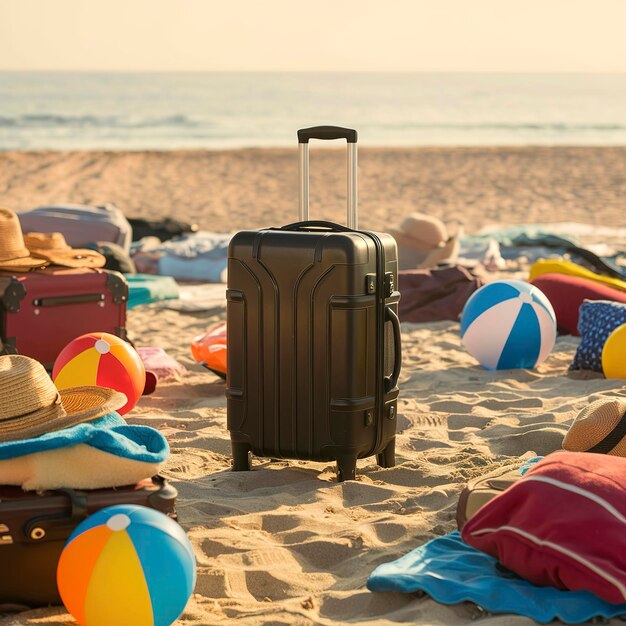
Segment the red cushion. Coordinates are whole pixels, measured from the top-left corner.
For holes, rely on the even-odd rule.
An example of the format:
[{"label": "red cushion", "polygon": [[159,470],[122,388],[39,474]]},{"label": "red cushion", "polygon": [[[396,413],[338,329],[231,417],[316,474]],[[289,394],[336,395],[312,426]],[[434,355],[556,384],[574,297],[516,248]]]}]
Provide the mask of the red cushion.
[{"label": "red cushion", "polygon": [[466,543],[497,558],[503,566],[535,584],[573,590],[589,590],[608,602],[619,603],[626,601],[626,458],[607,455],[560,451],[549,455],[512,486],[482,507],[463,528],[462,537]]},{"label": "red cushion", "polygon": [[563,274],[555,273],[551,274],[544,274],[531,282],[542,291],[550,301],[554,309],[557,321],[557,326],[560,332],[578,336],[578,324],[579,308],[585,299],[592,300],[607,300],[626,303],[626,292],[618,290],[592,280]]}]

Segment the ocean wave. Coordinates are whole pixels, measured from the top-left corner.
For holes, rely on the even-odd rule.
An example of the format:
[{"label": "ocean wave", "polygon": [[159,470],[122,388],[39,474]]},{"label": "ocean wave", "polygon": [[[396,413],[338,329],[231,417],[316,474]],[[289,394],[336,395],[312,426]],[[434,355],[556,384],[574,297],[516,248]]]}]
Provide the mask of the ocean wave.
[{"label": "ocean wave", "polygon": [[[40,113],[36,114],[25,114],[14,117],[0,116],[0,128],[27,129],[59,128],[76,129],[90,128],[111,129],[139,129],[162,128],[199,129],[217,131],[215,125],[206,120],[196,119],[184,114],[175,114],[157,117],[106,116],[84,115],[63,115],[51,113]],[[626,130],[626,124],[616,123],[516,122],[435,122],[416,123],[382,123],[369,127],[373,130],[384,131],[461,131],[474,132],[487,131],[520,132],[529,131],[533,132],[562,133],[596,132],[605,133]]]},{"label": "ocean wave", "polygon": [[72,115],[63,115],[51,113],[41,113],[39,114],[25,114],[14,117],[0,117],[0,127],[23,128],[43,128],[68,127],[83,128],[87,127],[108,128],[124,128],[128,129],[141,128],[176,127],[187,128],[196,128],[204,124],[183,114],[175,114],[162,117],[134,119],[130,117],[114,116]]},{"label": "ocean wave", "polygon": [[434,122],[432,123],[392,124],[380,124],[387,130],[398,130],[407,129],[423,130],[427,129],[442,130],[493,130],[514,131],[519,130],[573,132],[582,131],[615,131],[626,130],[626,124],[612,123],[570,123],[548,122],[544,123],[528,122],[503,122],[455,123],[442,123]]}]

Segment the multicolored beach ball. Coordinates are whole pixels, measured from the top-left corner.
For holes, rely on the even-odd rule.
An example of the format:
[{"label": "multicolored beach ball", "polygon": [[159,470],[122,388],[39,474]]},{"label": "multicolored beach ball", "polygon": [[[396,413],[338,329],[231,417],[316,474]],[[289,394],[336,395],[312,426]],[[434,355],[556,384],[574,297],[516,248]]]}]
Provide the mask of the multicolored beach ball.
[{"label": "multicolored beach ball", "polygon": [[553,348],[556,337],[556,318],[553,308],[546,296],[536,286],[517,280],[500,280],[483,286],[470,297],[463,310],[461,318],[461,333],[463,345],[486,369],[493,370],[520,368],[534,368],[545,360]]},{"label": "multicolored beach ball", "polygon": [[53,380],[59,390],[80,386],[98,386],[111,388],[126,395],[128,402],[118,412],[123,415],[133,408],[143,393],[146,381],[145,367],[137,351],[127,342],[114,335],[107,333],[89,333],[74,339],[63,349],[55,361],[53,369]]},{"label": "multicolored beach ball", "polygon": [[174,521],[158,511],[137,505],[116,505],[101,510],[83,521],[71,535],[61,555],[57,570],[57,583],[60,595],[67,610],[81,626],[170,626],[183,611],[194,589],[196,580],[195,558],[192,547],[183,529]]}]

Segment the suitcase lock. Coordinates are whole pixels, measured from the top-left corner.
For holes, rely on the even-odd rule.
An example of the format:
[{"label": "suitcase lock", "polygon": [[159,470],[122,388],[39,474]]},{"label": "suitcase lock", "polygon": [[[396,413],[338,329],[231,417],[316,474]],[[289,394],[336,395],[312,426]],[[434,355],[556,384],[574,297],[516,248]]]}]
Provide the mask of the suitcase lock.
[{"label": "suitcase lock", "polygon": [[35,542],[42,541],[45,537],[48,541],[55,540],[66,540],[78,523],[88,516],[87,503],[87,498],[86,494],[69,489],[59,489],[54,492],[61,493],[67,496],[70,501],[70,506],[69,510],[62,513],[37,517],[30,520],[24,527],[24,533],[28,541]]}]

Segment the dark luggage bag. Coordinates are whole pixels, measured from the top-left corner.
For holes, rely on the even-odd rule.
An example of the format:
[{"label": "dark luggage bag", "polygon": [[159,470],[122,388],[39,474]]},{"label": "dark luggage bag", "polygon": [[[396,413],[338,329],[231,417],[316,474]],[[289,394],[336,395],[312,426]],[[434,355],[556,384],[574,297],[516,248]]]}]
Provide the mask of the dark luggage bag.
[{"label": "dark luggage bag", "polygon": [[0,487],[0,594],[0,607],[35,607],[61,603],[56,584],[56,569],[63,548],[70,535],[79,523],[90,515],[106,507],[121,504],[143,505],[155,509],[176,520],[175,505],[178,491],[159,476],[133,486],[113,489],[102,489],[90,491],[64,490],[44,492],[24,492],[18,487]]},{"label": "dark luggage bag", "polygon": [[[316,127],[298,131],[300,158],[300,221],[281,228],[238,232],[229,245],[227,304],[227,413],[235,470],[250,470],[250,453],[260,456],[337,462],[338,480],[355,479],[356,459],[376,455],[380,467],[394,466],[398,386],[401,360],[400,329],[398,320],[397,257],[396,241],[390,235],[356,230],[356,131],[335,127]],[[308,142],[310,138],[325,139],[345,138],[348,143],[348,227],[330,222],[308,221]]]},{"label": "dark luggage bag", "polygon": [[126,313],[128,297],[128,283],[120,273],[97,269],[67,269],[47,268],[22,274],[0,273],[0,354],[18,353],[36,359],[50,370],[59,353],[70,341],[83,334],[93,332],[107,332],[126,339]]},{"label": "dark luggage bag", "polygon": [[456,525],[460,531],[466,523],[486,504],[518,481],[522,476],[519,462],[496,469],[484,475],[469,481],[459,496],[459,501],[456,508]]}]

